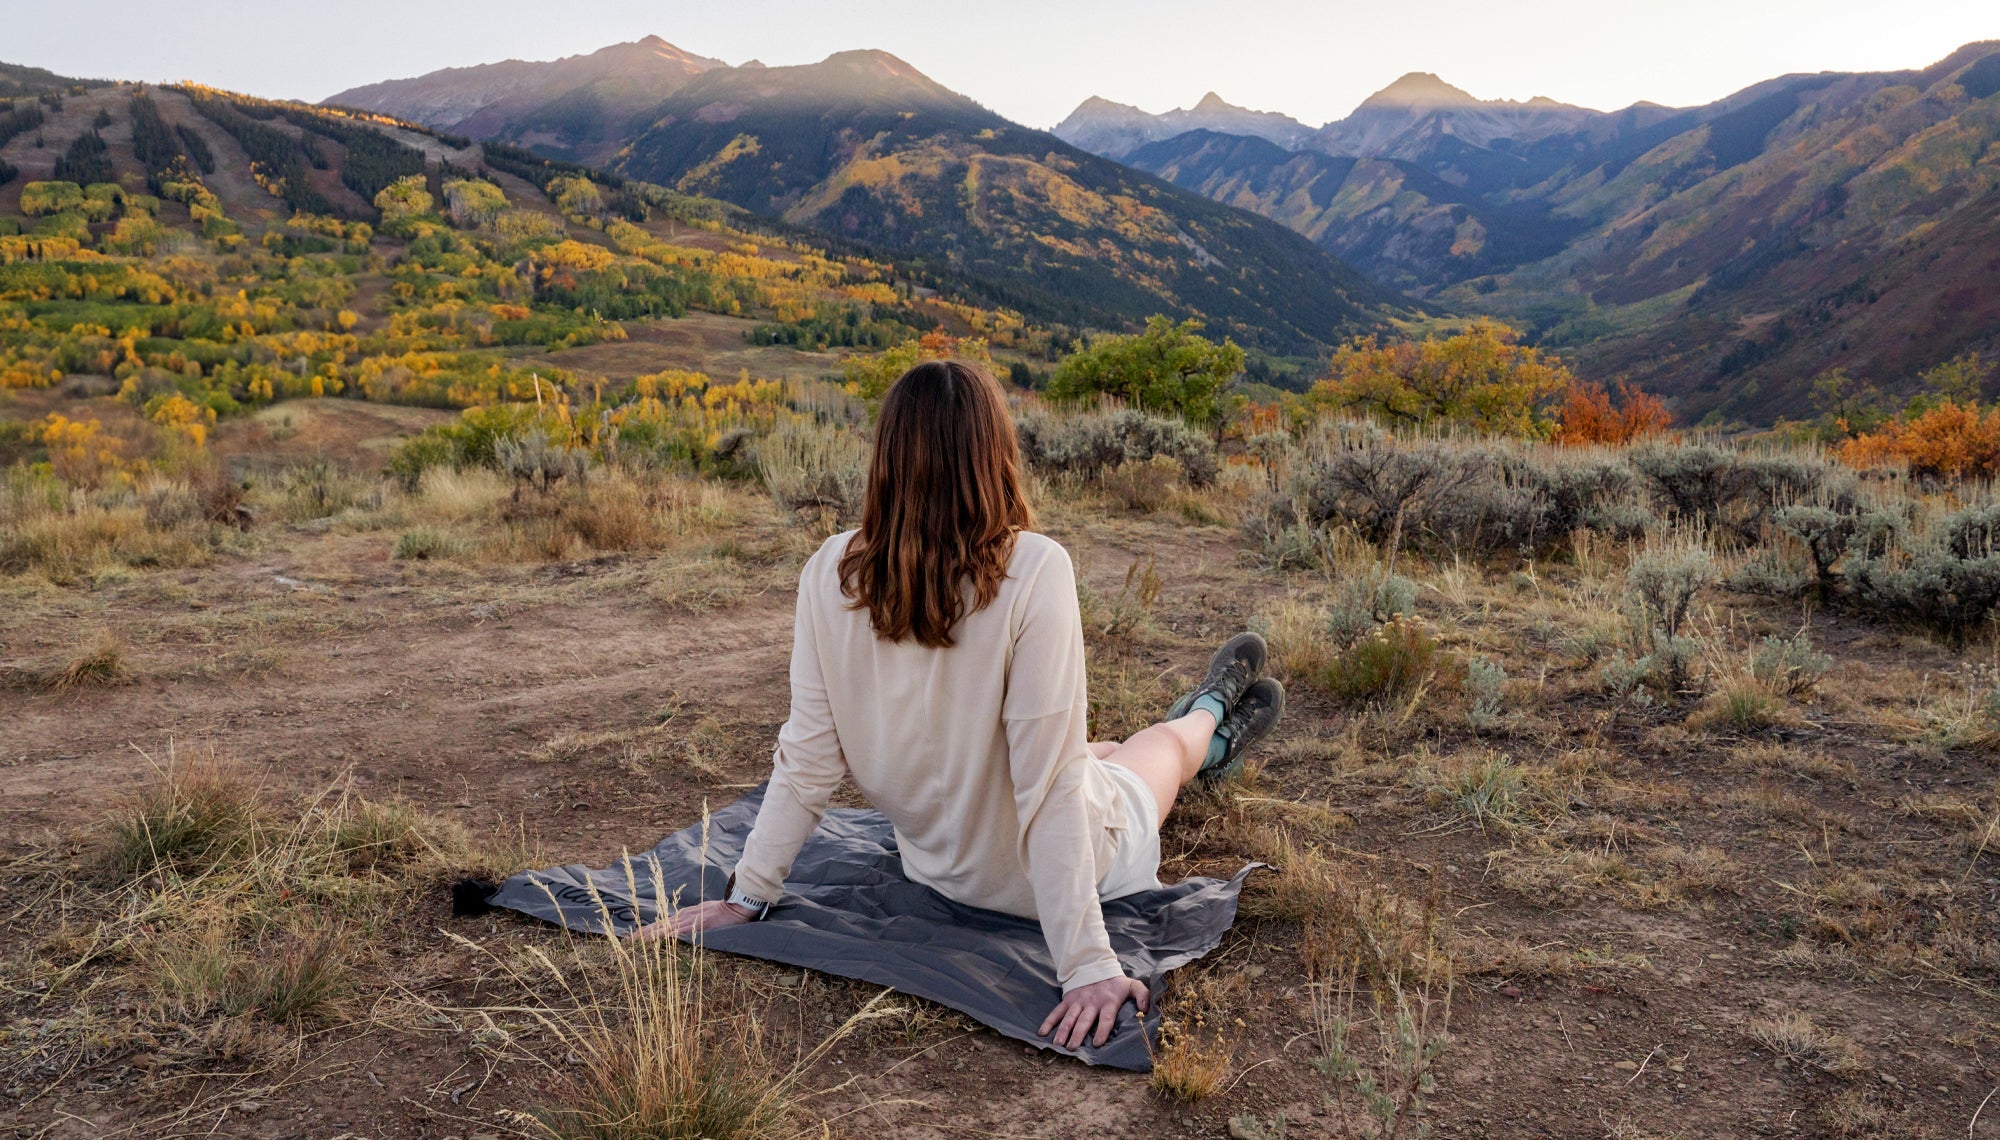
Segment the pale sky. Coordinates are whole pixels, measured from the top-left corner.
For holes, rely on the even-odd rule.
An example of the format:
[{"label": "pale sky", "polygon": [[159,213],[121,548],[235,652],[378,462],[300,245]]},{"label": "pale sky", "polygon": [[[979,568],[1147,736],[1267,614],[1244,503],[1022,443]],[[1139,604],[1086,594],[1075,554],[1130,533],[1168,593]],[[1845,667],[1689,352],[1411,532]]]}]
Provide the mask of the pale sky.
[{"label": "pale sky", "polygon": [[1762,79],[1794,71],[1917,69],[1976,39],[2000,39],[2000,3],[1991,0],[1611,0],[1205,0],[991,0],[985,3],[895,0],[568,0],[315,0],[97,0],[81,9],[35,0],[0,0],[0,59],[82,76],[159,81],[189,79],[262,96],[316,100],[353,85],[508,58],[551,59],[654,33],[691,52],[739,63],[755,57],[771,65],[813,62],[838,49],[881,48],[1016,121],[1047,128],[1092,93],[1155,111],[1192,104],[1211,88],[1233,103],[1287,113],[1314,125],[1337,118],[1406,71],[1430,71],[1482,98],[1547,97],[1608,110],[1643,99],[1678,106],[1708,102]]}]

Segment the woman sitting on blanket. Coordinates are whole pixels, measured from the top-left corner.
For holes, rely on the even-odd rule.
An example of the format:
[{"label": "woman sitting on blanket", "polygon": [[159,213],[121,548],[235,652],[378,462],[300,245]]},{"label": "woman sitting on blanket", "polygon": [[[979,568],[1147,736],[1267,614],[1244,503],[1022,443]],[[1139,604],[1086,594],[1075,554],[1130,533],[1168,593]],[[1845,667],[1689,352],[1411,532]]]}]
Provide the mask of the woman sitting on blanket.
[{"label": "woman sitting on blanket", "polygon": [[893,825],[907,876],[965,904],[1040,920],[1064,996],[1039,1030],[1064,1048],[1105,1043],[1126,1000],[1146,1012],[1147,989],[1125,975],[1104,929],[1099,901],[1159,887],[1160,826],[1185,784],[1224,778],[1241,768],[1244,750],[1273,727],[1285,704],[1282,686],[1261,674],[1266,646],[1254,633],[1239,634],[1218,651],[1202,683],[1175,703],[1166,720],[1117,743],[1088,741],[1085,652],[1073,566],[1063,546],[1033,530],[1010,412],[997,382],[978,365],[949,361],[919,364],[896,382],[882,404],[860,528],[828,539],[806,563],[799,582],[790,672],[791,710],[778,738],[771,780],[726,900],[706,901],[640,931],[644,938],[754,921],[779,899],[792,862],[845,775]]}]

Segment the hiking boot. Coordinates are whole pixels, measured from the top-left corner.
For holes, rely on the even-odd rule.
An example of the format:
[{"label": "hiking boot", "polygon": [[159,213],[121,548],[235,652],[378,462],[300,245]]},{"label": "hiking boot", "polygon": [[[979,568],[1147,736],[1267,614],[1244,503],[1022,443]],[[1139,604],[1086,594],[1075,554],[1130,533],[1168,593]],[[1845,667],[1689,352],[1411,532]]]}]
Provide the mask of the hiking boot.
[{"label": "hiking boot", "polygon": [[1205,763],[1195,777],[1198,782],[1210,785],[1232,778],[1241,772],[1246,750],[1270,732],[1282,716],[1285,705],[1285,694],[1282,685],[1275,678],[1263,678],[1250,685],[1215,732],[1224,743],[1220,756]]},{"label": "hiking boot", "polygon": [[1232,708],[1245,692],[1263,673],[1267,652],[1264,638],[1253,632],[1243,632],[1229,639],[1213,656],[1203,680],[1198,686],[1181,696],[1168,710],[1164,719],[1172,721],[1188,714],[1196,700],[1211,692],[1220,699],[1225,710]]}]

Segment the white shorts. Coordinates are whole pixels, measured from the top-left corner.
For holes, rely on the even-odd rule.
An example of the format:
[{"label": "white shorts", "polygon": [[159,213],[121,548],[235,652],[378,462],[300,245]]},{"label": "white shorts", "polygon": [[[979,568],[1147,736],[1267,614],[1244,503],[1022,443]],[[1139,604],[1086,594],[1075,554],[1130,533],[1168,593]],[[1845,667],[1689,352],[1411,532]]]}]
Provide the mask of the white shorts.
[{"label": "white shorts", "polygon": [[1125,818],[1117,830],[1117,845],[1110,867],[1098,881],[1100,899],[1110,900],[1143,891],[1160,889],[1162,885],[1158,877],[1161,849],[1157,799],[1145,782],[1136,772],[1124,766],[1099,760],[1100,769],[1121,789]]}]

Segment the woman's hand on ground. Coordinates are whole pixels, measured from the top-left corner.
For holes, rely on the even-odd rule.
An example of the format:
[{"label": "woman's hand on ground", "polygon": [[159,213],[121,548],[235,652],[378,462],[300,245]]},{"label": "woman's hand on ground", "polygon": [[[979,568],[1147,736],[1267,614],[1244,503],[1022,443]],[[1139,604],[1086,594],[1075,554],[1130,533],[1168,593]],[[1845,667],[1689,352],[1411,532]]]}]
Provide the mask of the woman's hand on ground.
[{"label": "woman's hand on ground", "polygon": [[752,917],[726,901],[712,900],[691,907],[681,908],[669,917],[643,927],[631,936],[633,940],[643,941],[669,937],[679,937],[702,930],[741,924],[751,921]]},{"label": "woman's hand on ground", "polygon": [[1102,1047],[1108,1041],[1122,1007],[1128,999],[1134,1003],[1142,1017],[1148,1010],[1149,992],[1141,982],[1125,977],[1115,977],[1080,987],[1065,993],[1061,1001],[1040,1027],[1039,1034],[1046,1036],[1054,1029],[1053,1043],[1063,1048],[1074,1049],[1080,1047],[1096,1028],[1093,1045]]}]

